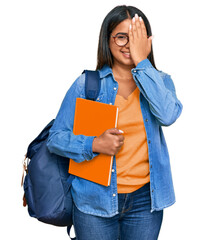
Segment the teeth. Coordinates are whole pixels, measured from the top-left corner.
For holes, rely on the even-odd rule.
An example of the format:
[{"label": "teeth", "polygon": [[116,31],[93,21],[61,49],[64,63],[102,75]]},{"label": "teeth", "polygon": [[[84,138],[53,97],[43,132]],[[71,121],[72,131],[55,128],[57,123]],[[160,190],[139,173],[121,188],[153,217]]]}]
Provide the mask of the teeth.
[{"label": "teeth", "polygon": [[124,54],[129,55],[131,54],[129,53],[127,53],[123,52]]}]

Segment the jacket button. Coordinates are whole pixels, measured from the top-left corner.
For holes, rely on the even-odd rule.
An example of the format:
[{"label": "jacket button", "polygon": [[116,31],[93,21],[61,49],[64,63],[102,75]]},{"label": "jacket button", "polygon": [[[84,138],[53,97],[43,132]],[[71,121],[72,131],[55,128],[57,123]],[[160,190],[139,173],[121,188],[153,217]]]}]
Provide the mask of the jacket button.
[{"label": "jacket button", "polygon": [[116,86],[115,88],[114,86],[114,90],[117,90]]},{"label": "jacket button", "polygon": [[134,73],[138,72],[136,71],[138,70],[133,70]]},{"label": "jacket button", "polygon": [[150,139],[148,142],[149,143],[151,143]]},{"label": "jacket button", "polygon": [[114,193],[113,196],[114,197],[117,195]]},{"label": "jacket button", "polygon": [[114,168],[113,170],[112,168],[112,172],[115,172]]}]

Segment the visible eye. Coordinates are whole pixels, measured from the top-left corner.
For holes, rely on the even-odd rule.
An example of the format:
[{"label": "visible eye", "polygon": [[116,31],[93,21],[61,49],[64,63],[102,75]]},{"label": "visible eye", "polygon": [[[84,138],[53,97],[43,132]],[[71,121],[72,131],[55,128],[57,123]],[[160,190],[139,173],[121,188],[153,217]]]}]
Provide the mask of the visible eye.
[{"label": "visible eye", "polygon": [[115,38],[113,35],[115,43],[119,46],[124,46],[128,43],[129,39],[127,34],[125,33],[119,33],[115,35]]},{"label": "visible eye", "polygon": [[126,39],[128,37],[124,35],[118,35],[117,38],[123,40],[121,39]]}]

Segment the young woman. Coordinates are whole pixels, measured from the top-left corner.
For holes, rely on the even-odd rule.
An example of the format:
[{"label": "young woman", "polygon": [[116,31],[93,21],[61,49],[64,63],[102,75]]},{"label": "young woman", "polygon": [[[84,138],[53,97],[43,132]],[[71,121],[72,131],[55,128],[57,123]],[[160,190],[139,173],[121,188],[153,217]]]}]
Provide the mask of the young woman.
[{"label": "young woman", "polygon": [[170,76],[163,72],[157,70],[154,61],[152,46],[152,35],[149,22],[145,15],[137,8],[129,6],[117,6],[105,17],[101,29],[98,48],[98,58],[97,69],[100,74],[101,88],[97,100],[104,103],[117,105],[119,109],[118,127],[114,129],[107,129],[100,137],[79,135],[72,134],[75,108],[75,101],[77,97],[85,98],[85,79],[83,74],[76,80],[67,92],[49,136],[48,147],[51,152],[71,158],[78,162],[92,159],[100,153],[114,156],[111,180],[111,185],[107,187],[76,177],[72,183],[72,194],[74,203],[73,218],[77,240],[131,240],[135,239],[144,240],[154,240],[158,238],[163,216],[163,209],[173,204],[175,199],[168,152],[161,126],[171,126],[182,112],[182,105],[176,96],[174,85]]}]

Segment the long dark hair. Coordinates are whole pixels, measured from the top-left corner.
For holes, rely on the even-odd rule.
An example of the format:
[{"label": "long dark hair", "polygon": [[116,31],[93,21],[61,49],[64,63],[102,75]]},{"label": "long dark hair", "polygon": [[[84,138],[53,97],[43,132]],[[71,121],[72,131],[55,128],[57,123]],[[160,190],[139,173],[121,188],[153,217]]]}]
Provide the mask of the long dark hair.
[{"label": "long dark hair", "polygon": [[[97,58],[97,65],[96,70],[98,70],[102,68],[105,64],[111,67],[112,67],[113,63],[113,57],[109,48],[109,41],[110,35],[114,28],[119,24],[126,19],[132,19],[135,15],[137,12],[138,16],[141,16],[145,24],[147,31],[147,35],[152,37],[152,33],[150,24],[147,18],[142,11],[132,6],[121,5],[116,7],[109,12],[105,18],[102,24],[99,37],[98,49]],[[154,60],[153,51],[152,45],[151,47],[151,51],[149,55],[148,54],[148,58],[154,67],[156,68]]]}]

